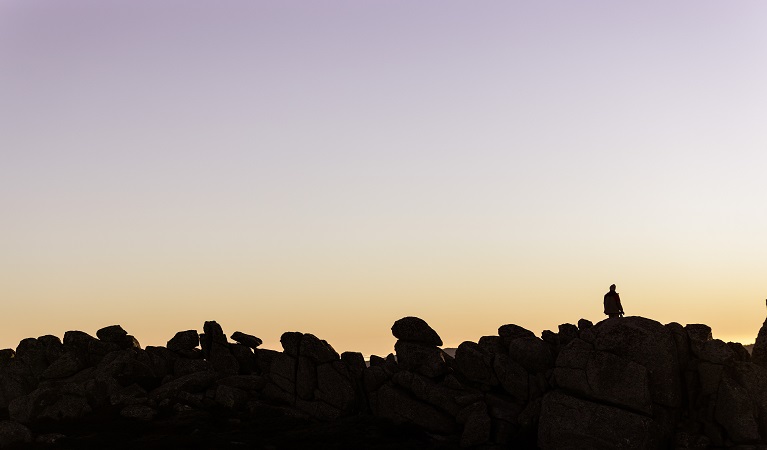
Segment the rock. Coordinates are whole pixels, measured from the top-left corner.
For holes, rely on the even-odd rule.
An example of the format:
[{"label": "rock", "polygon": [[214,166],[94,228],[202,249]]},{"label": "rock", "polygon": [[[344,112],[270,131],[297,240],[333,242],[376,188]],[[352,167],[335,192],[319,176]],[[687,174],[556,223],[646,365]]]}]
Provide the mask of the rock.
[{"label": "rock", "polygon": [[386,360],[382,357],[376,355],[372,355],[370,356],[369,365],[371,367],[379,366],[383,367],[386,363]]},{"label": "rock", "polygon": [[255,349],[254,354],[258,368],[261,374],[267,374],[271,365],[272,361],[276,355],[282,354],[279,352],[274,350],[264,349]]},{"label": "rock", "polygon": [[555,348],[559,347],[560,343],[558,334],[553,332],[549,330],[544,330],[541,335],[542,340],[550,346],[550,347]]},{"label": "rock", "polygon": [[554,377],[557,385],[586,399],[615,405],[647,415],[652,415],[652,401],[650,393],[647,369],[640,365],[606,352],[592,350],[588,344],[578,339],[571,342],[561,350],[557,359],[554,371]]},{"label": "rock", "polygon": [[477,343],[480,348],[485,352],[489,354],[493,355],[497,353],[507,353],[507,346],[504,345],[500,336],[482,336]]},{"label": "rock", "polygon": [[63,345],[61,341],[58,337],[51,335],[45,335],[37,338],[37,340],[41,345],[46,356],[47,360],[49,364],[55,361],[64,353],[64,349]]},{"label": "rock", "polygon": [[303,333],[297,332],[286,332],[281,335],[280,340],[282,346],[285,353],[289,355],[294,357],[298,357],[300,345],[301,340],[303,336]]},{"label": "rock", "polygon": [[580,332],[584,331],[593,327],[593,323],[591,321],[582,318],[578,320],[577,326],[579,331]]},{"label": "rock", "polygon": [[341,359],[349,368],[352,373],[360,375],[367,367],[362,353],[358,352],[347,352],[349,351],[341,353]]},{"label": "rock", "polygon": [[97,339],[87,333],[77,330],[65,332],[63,343],[64,346],[84,351],[88,351],[90,344],[97,340]]},{"label": "rock", "polygon": [[728,377],[723,377],[719,387],[715,412],[716,421],[723,426],[731,440],[738,444],[752,443],[760,440],[759,428],[757,422],[757,411],[754,404],[750,400],[748,391],[739,385]]},{"label": "rock", "polygon": [[182,391],[193,393],[203,391],[212,385],[215,380],[219,378],[218,374],[212,371],[205,371],[203,372],[197,372],[183,376],[164,384],[148,393],[150,398],[157,401]]},{"label": "rock", "polygon": [[194,350],[200,343],[198,334],[196,330],[188,330],[186,331],[181,331],[176,333],[172,339],[167,342],[167,349],[186,357],[196,357],[198,356]]},{"label": "rock", "polygon": [[757,335],[756,341],[752,350],[752,362],[762,366],[767,367],[767,321],[766,319]]},{"label": "rock", "polygon": [[151,368],[156,377],[161,379],[166,376],[173,373],[175,362],[178,358],[177,354],[164,347],[152,346],[146,346],[148,347],[144,350],[149,357]]},{"label": "rock", "polygon": [[693,353],[701,360],[724,365],[732,365],[735,359],[735,355],[731,348],[724,342],[718,339],[703,342],[699,345],[693,346]]},{"label": "rock", "polygon": [[108,342],[119,344],[123,343],[128,334],[120,325],[113,325],[99,329],[96,333],[97,338],[103,341]]},{"label": "rock", "polygon": [[456,426],[452,417],[429,405],[415,399],[401,389],[385,383],[377,392],[377,415],[383,418],[388,419],[396,423],[407,423],[415,425],[430,432],[447,435],[455,431]]},{"label": "rock", "polygon": [[458,402],[458,398],[466,393],[462,390],[457,390],[443,384],[437,384],[431,379],[420,375],[405,371],[400,371],[392,377],[392,381],[398,386],[403,388],[416,398],[452,416],[457,415],[461,409],[462,405]]},{"label": "rock", "polygon": [[306,333],[301,337],[299,349],[300,356],[308,358],[317,364],[322,364],[340,360],[340,356],[327,341],[322,340],[311,334]]},{"label": "rock", "polygon": [[691,353],[687,331],[685,329],[680,323],[672,322],[664,326],[670,331],[674,341],[680,368],[683,372],[687,367],[691,357]]},{"label": "rock", "polygon": [[518,403],[523,404],[527,402],[529,395],[529,376],[527,371],[518,363],[512,360],[505,354],[499,353],[494,356],[493,364],[493,368],[497,378],[503,390],[512,396]]},{"label": "rock", "polygon": [[715,395],[718,391],[723,372],[724,366],[707,362],[700,362],[698,365],[698,374],[700,386],[700,393],[704,395]]},{"label": "rock", "polygon": [[549,347],[542,339],[535,337],[521,337],[511,341],[509,345],[509,357],[520,364],[528,371],[534,373],[543,373],[552,368],[554,364],[553,356]]},{"label": "rock", "polygon": [[172,373],[176,376],[179,377],[198,372],[214,370],[208,360],[198,359],[193,359],[179,358],[174,361]]},{"label": "rock", "polygon": [[259,371],[257,360],[252,349],[244,344],[237,343],[235,344],[230,344],[229,350],[236,360],[238,364],[240,374],[250,374]]},{"label": "rock", "polygon": [[75,352],[67,352],[62,355],[52,364],[45,369],[41,374],[41,378],[46,379],[52,379],[65,378],[73,375],[85,368],[85,364],[80,359]]},{"label": "rock", "polygon": [[751,356],[747,349],[740,343],[736,342],[727,342],[728,347],[732,350],[736,361],[747,362],[751,362]]},{"label": "rock", "polygon": [[559,391],[552,391],[543,398],[540,417],[538,436],[538,446],[542,449],[559,449],[563,448],[582,449],[633,449],[642,450],[663,448],[665,443],[658,440],[656,427],[651,418],[614,407],[582,400]]},{"label": "rock", "polygon": [[269,377],[274,384],[287,393],[295,400],[296,392],[296,377],[298,369],[297,362],[297,358],[291,356],[286,353],[277,353],[273,359],[269,371]]},{"label": "rock", "polygon": [[112,405],[122,405],[124,406],[129,405],[144,404],[147,400],[147,392],[140,386],[135,383],[114,393],[109,396],[109,403]]},{"label": "rock", "polygon": [[135,404],[126,406],[120,411],[120,416],[126,418],[134,420],[143,421],[150,421],[154,419],[157,415],[157,411],[153,408],[146,405]]},{"label": "rock", "polygon": [[316,367],[317,386],[313,397],[334,407],[343,412],[350,412],[355,404],[355,392],[353,384],[350,379],[340,373],[338,363],[325,363]]},{"label": "rock", "polygon": [[219,386],[223,385],[237,388],[249,393],[253,393],[262,390],[266,383],[265,378],[259,375],[237,375],[220,379],[216,382]]},{"label": "rock", "polygon": [[397,365],[403,369],[415,372],[430,377],[437,377],[447,373],[447,367],[442,353],[440,349],[432,345],[422,344],[409,341],[400,340],[395,343],[395,348],[397,361]]},{"label": "rock", "polygon": [[492,363],[493,359],[493,355],[485,351],[484,349],[474,342],[466,341],[459,345],[455,354],[455,362],[460,373],[464,375],[469,380],[491,386],[498,385],[498,380],[495,375]]},{"label": "rock", "polygon": [[689,324],[685,326],[685,330],[687,333],[692,352],[697,353],[704,343],[713,339],[711,328],[707,325],[703,324]]},{"label": "rock", "polygon": [[312,360],[303,356],[299,356],[297,360],[298,365],[296,373],[295,392],[298,397],[303,400],[312,400],[314,397],[314,392],[317,386],[317,370]]},{"label": "rock", "polygon": [[219,405],[230,410],[235,410],[240,409],[245,406],[248,398],[247,392],[236,387],[224,385],[218,385],[215,390],[214,401]]},{"label": "rock", "polygon": [[204,358],[208,360],[215,371],[228,375],[235,375],[239,373],[239,364],[236,359],[232,354],[226,337],[220,325],[214,321],[206,321],[204,324],[204,333],[201,338],[200,343]]},{"label": "rock", "polygon": [[464,425],[463,431],[461,435],[460,445],[464,448],[477,446],[485,443],[490,440],[491,426],[491,420],[487,410],[487,405],[482,402],[477,402],[461,410],[458,421]]},{"label": "rock", "polygon": [[0,420],[0,448],[5,448],[27,444],[32,442],[32,434],[28,428],[23,425],[16,422],[5,420]]},{"label": "rock", "polygon": [[0,351],[0,364],[7,362],[15,358],[15,353],[14,349],[3,349],[1,350]]},{"label": "rock", "polygon": [[524,328],[514,324],[506,324],[499,327],[498,332],[504,346],[507,347],[511,341],[518,338],[522,338],[535,337],[534,333]]},{"label": "rock", "polygon": [[675,342],[670,332],[662,325],[655,321],[640,317],[625,317],[618,320],[606,320],[599,323],[593,328],[596,334],[595,350],[607,352],[645,367],[648,371],[650,392],[653,401],[667,407],[676,408],[680,406],[682,402],[680,373]]},{"label": "rock", "polygon": [[391,328],[392,333],[397,339],[434,346],[442,346],[443,342],[437,333],[423,320],[417,317],[405,317],[396,321]]},{"label": "rock", "polygon": [[15,359],[24,363],[35,378],[39,378],[45,370],[49,363],[46,356],[45,351],[40,342],[34,338],[28,338],[21,341],[17,347],[15,353]]},{"label": "rock", "polygon": [[564,346],[574,339],[579,338],[579,334],[578,327],[572,324],[567,323],[559,325],[559,333],[558,331],[560,346]]},{"label": "rock", "polygon": [[367,393],[372,393],[376,391],[384,384],[391,379],[391,375],[385,371],[382,366],[372,366],[363,371],[363,387]]},{"label": "rock", "polygon": [[256,349],[258,347],[262,344],[262,340],[252,335],[243,333],[238,330],[231,335],[231,339],[239,343],[247,346],[252,349]]}]

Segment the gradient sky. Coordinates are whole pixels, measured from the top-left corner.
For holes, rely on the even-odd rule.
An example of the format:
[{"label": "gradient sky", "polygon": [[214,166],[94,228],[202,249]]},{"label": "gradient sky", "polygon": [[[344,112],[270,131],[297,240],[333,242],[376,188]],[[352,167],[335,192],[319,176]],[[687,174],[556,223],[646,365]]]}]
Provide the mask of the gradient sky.
[{"label": "gradient sky", "polygon": [[265,347],[279,349],[279,335],[290,330],[315,333],[338,349],[385,355],[393,350],[392,322],[414,314],[430,322],[449,347],[496,332],[499,325],[514,322],[537,332],[580,319],[602,320],[602,295],[616,282],[627,313],[666,322],[708,323],[718,338],[752,343],[765,316],[767,275],[767,2],[761,1],[365,1],[50,1],[6,0],[0,3],[0,347],[15,347],[21,338],[78,329],[89,332],[118,322],[145,345],[163,345],[177,330],[201,329],[204,320],[217,320],[228,334],[238,330],[262,337]]}]

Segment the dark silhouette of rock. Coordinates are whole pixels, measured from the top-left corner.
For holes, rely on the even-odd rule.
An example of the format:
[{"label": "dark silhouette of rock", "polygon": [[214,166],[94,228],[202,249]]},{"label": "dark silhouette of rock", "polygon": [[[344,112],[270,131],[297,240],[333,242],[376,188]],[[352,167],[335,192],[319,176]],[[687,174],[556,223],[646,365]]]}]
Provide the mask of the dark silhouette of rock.
[{"label": "dark silhouette of rock", "polygon": [[510,358],[522,365],[527,371],[535,373],[542,373],[554,367],[554,360],[550,348],[542,339],[535,337],[522,337],[514,339],[510,342],[508,351]]},{"label": "dark silhouette of rock", "polygon": [[262,344],[262,340],[252,335],[246,334],[239,331],[235,331],[231,336],[232,340],[239,343],[247,346],[251,348],[251,349],[255,349]]},{"label": "dark silhouette of rock", "polygon": [[675,342],[670,332],[661,324],[652,320],[634,316],[623,318],[619,320],[606,320],[601,322],[594,327],[596,333],[595,350],[607,352],[645,367],[648,372],[650,390],[653,402],[667,407],[676,408],[681,405],[681,380]]},{"label": "dark silhouette of rock", "polygon": [[459,370],[467,379],[490,386],[497,385],[498,381],[493,369],[493,354],[486,351],[479,345],[469,341],[461,343],[456,351],[455,362]]},{"label": "dark silhouette of rock", "polygon": [[[201,335],[194,330],[177,333],[167,347],[141,347],[119,326],[104,327],[97,332],[98,339],[77,330],[66,333],[63,342],[51,335],[26,339],[0,356],[0,413],[11,421],[0,423],[0,442],[21,432],[17,445],[63,442],[69,448],[107,448],[125,440],[124,448],[149,448],[161,441],[164,448],[189,448],[198,445],[225,449],[237,442],[250,448],[279,447],[390,448],[525,448],[760,448],[767,445],[767,367],[752,363],[743,345],[716,340],[707,325],[662,324],[639,317],[626,318],[559,326],[559,333],[542,332],[543,340],[517,325],[503,325],[498,334],[462,343],[450,356],[418,318],[404,318],[407,325],[394,346],[397,356],[371,357],[369,368],[359,352],[344,352],[340,357],[330,344],[309,333],[291,332],[282,335],[283,352],[261,348],[258,338],[234,332],[231,344],[217,322],[205,322]],[[297,438],[305,428],[324,431],[294,445],[283,440]],[[361,430],[368,430],[352,445],[342,444]],[[378,445],[393,438],[391,447]]]},{"label": "dark silhouette of rock", "polygon": [[498,334],[502,340],[504,346],[508,347],[509,343],[513,340],[519,338],[535,337],[534,333],[524,328],[514,324],[507,324],[499,327]]},{"label": "dark silhouette of rock", "polygon": [[552,391],[545,396],[542,403],[538,436],[538,444],[541,449],[559,449],[563,448],[584,449],[634,449],[641,450],[662,448],[656,428],[651,418],[618,408],[580,399],[558,391]]},{"label": "dark silhouette of rock", "polygon": [[767,367],[767,319],[766,319],[759,331],[754,345],[751,353],[752,357],[752,361],[756,364]]},{"label": "dark silhouette of rock", "polygon": [[578,327],[572,324],[567,323],[559,325],[558,330],[559,342],[560,346],[565,346],[574,339],[579,338],[579,332]]},{"label": "dark silhouette of rock", "polygon": [[375,413],[396,423],[409,423],[423,428],[428,431],[441,434],[452,434],[457,428],[455,420],[447,414],[434,407],[419,401],[408,395],[406,391],[387,384],[384,384],[377,392],[377,406]]},{"label": "dark silhouette of rock", "polygon": [[228,341],[220,325],[214,321],[206,321],[204,325],[204,333],[200,339],[200,344],[202,349],[203,357],[210,362],[211,366],[217,371],[221,373],[233,375],[239,373],[239,365],[236,358],[232,355]]},{"label": "dark silhouette of rock", "polygon": [[581,332],[582,332],[593,327],[593,323],[590,321],[582,318],[578,320],[577,327],[580,333]]},{"label": "dark silhouette of rock", "polygon": [[463,429],[460,442],[461,447],[472,447],[486,443],[490,440],[491,428],[491,420],[487,410],[487,405],[483,402],[475,402],[462,410],[457,417],[457,422],[463,425]]},{"label": "dark silhouette of rock", "polygon": [[396,321],[391,328],[392,333],[397,339],[417,343],[436,346],[442,346],[443,342],[437,333],[423,320],[417,317],[406,317]]},{"label": "dark silhouette of rock", "polygon": [[646,415],[652,415],[652,401],[650,393],[648,372],[645,367],[609,353],[594,350],[591,345],[577,338],[562,349],[557,359],[554,374],[557,386],[574,393],[583,398],[602,403],[611,404]]},{"label": "dark silhouette of rock", "polygon": [[437,377],[446,374],[448,370],[443,354],[438,347],[431,345],[408,341],[400,340],[395,345],[397,361],[397,365],[404,370],[412,371],[428,377]]},{"label": "dark silhouette of rock", "polygon": [[194,330],[188,330],[186,331],[181,331],[176,333],[172,339],[167,342],[167,349],[187,357],[195,357],[196,355],[195,349],[200,345],[199,334]]}]

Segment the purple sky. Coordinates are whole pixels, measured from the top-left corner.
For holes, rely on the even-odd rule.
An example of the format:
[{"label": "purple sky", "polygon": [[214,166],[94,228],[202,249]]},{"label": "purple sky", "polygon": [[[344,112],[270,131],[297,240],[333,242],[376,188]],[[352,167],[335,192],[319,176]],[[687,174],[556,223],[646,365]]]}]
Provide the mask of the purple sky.
[{"label": "purple sky", "polygon": [[502,323],[518,323],[536,332],[584,317],[601,320],[601,295],[615,282],[628,312],[662,321],[710,323],[717,338],[752,342],[763,319],[767,284],[767,127],[767,3],[760,1],[580,2],[311,1],[238,2],[32,1],[0,2],[0,293],[7,316],[0,347],[14,347],[21,338],[79,328],[89,332],[119,322],[145,344],[163,344],[177,330],[201,327],[204,320],[217,319],[229,333],[237,329],[257,335],[274,349],[283,330],[311,331],[340,349],[387,354],[394,342],[388,327],[403,315],[419,315],[432,324],[449,347],[493,333]]}]

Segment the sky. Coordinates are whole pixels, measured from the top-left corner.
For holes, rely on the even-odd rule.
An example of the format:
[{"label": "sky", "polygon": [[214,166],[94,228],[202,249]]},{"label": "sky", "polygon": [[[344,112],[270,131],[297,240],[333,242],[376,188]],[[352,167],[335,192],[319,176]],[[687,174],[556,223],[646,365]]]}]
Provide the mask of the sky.
[{"label": "sky", "polygon": [[178,330],[201,329],[205,320],[217,320],[228,334],[238,330],[261,337],[266,348],[280,349],[279,338],[284,331],[311,332],[341,350],[383,355],[393,352],[392,322],[410,314],[425,319],[450,347],[496,333],[499,326],[511,322],[537,332],[580,319],[602,320],[602,296],[615,282],[627,313],[667,322],[710,324],[715,338],[752,343],[765,318],[767,274],[767,3],[760,0],[729,2],[702,0],[616,2],[611,0],[481,1],[163,1],[0,0],[0,348],[15,348],[20,339],[78,329],[93,334],[101,327],[119,323],[144,345],[164,345]]}]

